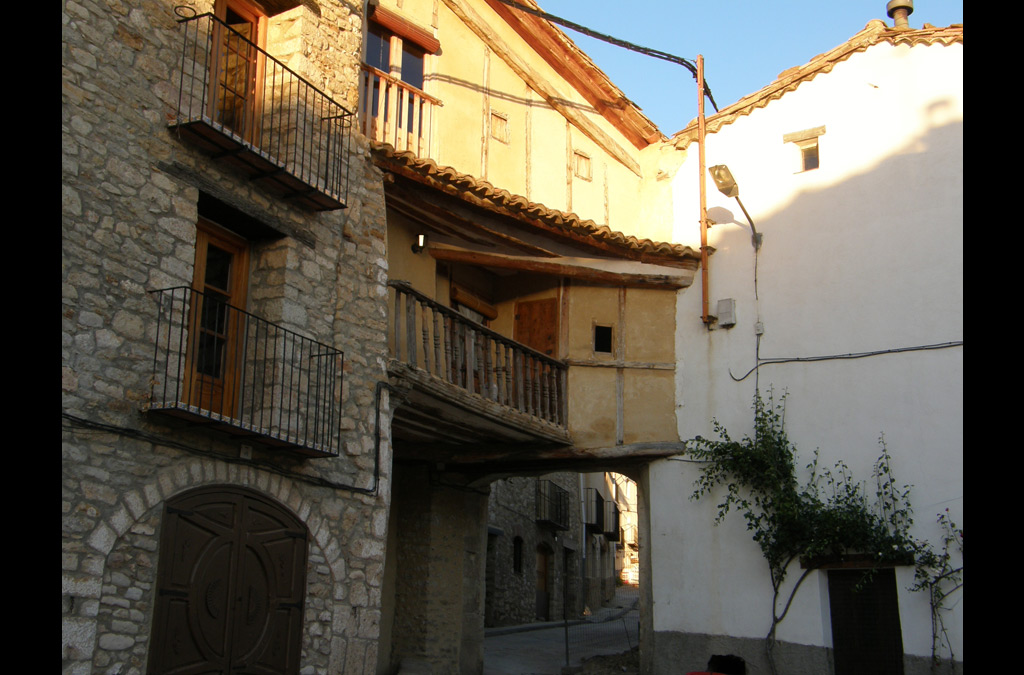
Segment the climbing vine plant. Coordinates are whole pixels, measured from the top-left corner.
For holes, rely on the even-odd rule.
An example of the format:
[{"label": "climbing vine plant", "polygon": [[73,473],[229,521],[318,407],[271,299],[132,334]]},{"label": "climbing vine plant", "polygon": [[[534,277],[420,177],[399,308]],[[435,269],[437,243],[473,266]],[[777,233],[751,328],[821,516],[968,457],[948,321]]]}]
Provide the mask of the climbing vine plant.
[{"label": "climbing vine plant", "polygon": [[[945,532],[943,549],[936,553],[928,543],[915,540],[908,534],[912,523],[909,485],[899,485],[892,476],[890,459],[883,436],[880,440],[881,452],[873,470],[874,498],[870,498],[863,482],[855,481],[849,468],[841,461],[830,469],[819,468],[817,451],[807,468],[811,476],[804,485],[798,481],[795,462],[796,452],[784,429],[785,395],[777,403],[771,391],[765,400],[759,394],[754,401],[754,434],[736,442],[719,422],[713,421],[718,440],[698,437],[687,444],[691,458],[705,462],[692,498],[699,499],[724,486],[724,496],[718,506],[716,525],[733,509],[742,513],[769,566],[773,594],[771,626],[765,640],[766,655],[773,673],[777,672],[774,661],[777,627],[785,618],[803,581],[826,559],[834,559],[853,554],[870,556],[875,564],[916,564],[915,590],[929,590],[932,599],[933,661],[937,666],[939,646],[946,648],[952,661],[952,646],[942,620],[943,602],[962,586],[962,531],[946,516],[938,519]],[[790,565],[798,559],[805,563],[800,577],[785,596],[781,591]],[[958,547],[961,566],[955,566],[952,550]]]}]

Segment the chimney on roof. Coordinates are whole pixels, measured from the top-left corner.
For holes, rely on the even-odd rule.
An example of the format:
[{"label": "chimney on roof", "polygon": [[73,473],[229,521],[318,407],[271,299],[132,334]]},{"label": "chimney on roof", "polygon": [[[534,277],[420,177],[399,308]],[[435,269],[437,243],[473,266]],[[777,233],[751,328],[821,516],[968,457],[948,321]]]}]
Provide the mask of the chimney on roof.
[{"label": "chimney on roof", "polygon": [[894,27],[899,28],[909,28],[908,16],[914,11],[913,0],[890,0],[887,4],[887,15],[894,20]]}]

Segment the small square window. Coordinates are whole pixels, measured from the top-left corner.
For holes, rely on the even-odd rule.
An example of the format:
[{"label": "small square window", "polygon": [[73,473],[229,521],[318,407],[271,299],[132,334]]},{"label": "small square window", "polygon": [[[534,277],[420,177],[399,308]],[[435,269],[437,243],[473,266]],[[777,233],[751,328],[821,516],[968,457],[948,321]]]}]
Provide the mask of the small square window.
[{"label": "small square window", "polygon": [[573,171],[575,176],[588,181],[592,179],[592,171],[591,158],[586,154],[577,150],[573,154]]},{"label": "small square window", "polygon": [[492,110],[490,113],[490,136],[494,139],[507,144],[510,140],[510,136],[509,123],[507,114],[502,113]]},{"label": "small square window", "polygon": [[800,144],[802,171],[814,170],[819,168],[819,148],[817,138],[812,141]]},{"label": "small square window", "polygon": [[827,132],[825,125],[813,128],[784,134],[782,139],[784,143],[792,143],[797,146],[799,153],[799,159],[796,169],[797,173],[818,169],[820,165],[819,138]]},{"label": "small square window", "polygon": [[594,352],[599,353],[612,354],[613,341],[612,326],[606,326],[594,325]]}]

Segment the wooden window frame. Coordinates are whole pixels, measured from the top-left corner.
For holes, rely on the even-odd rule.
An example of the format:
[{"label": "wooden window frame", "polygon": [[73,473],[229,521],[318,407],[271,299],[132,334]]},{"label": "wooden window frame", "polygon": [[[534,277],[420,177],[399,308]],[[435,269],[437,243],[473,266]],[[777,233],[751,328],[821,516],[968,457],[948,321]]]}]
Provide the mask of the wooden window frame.
[{"label": "wooden window frame", "polygon": [[820,149],[819,138],[826,133],[825,125],[790,133],[784,134],[782,139],[784,143],[792,143],[797,147],[799,154],[799,159],[795,173],[802,173],[820,169]]},{"label": "wooden window frame", "polygon": [[[194,292],[189,317],[188,367],[186,389],[189,405],[230,417],[236,417],[238,404],[238,383],[240,372],[238,341],[243,339],[240,325],[241,313],[230,309],[244,310],[247,302],[250,242],[201,216],[196,227],[195,259],[192,286]],[[209,249],[211,245],[232,255],[228,288],[215,288],[206,282]],[[212,361],[221,364],[219,376],[201,372],[200,365],[206,361],[202,350],[209,348],[204,337],[211,334],[214,343],[223,345],[224,353]],[[209,314],[215,296],[226,297],[223,335],[217,335],[215,330],[203,324]]]},{"label": "wooden window frame", "polygon": [[[489,132],[491,138],[505,144],[510,144],[510,131],[509,118],[508,114],[491,109],[489,117]],[[500,120],[500,123],[495,124],[495,119]]]},{"label": "wooden window frame", "polygon": [[573,153],[572,167],[573,173],[579,179],[591,182],[593,174],[593,161],[589,154],[574,148]]},{"label": "wooden window frame", "polygon": [[227,24],[229,10],[251,25],[256,35],[248,38],[256,47],[250,48],[252,53],[246,59],[248,65],[245,85],[245,95],[242,99],[242,120],[233,124],[224,122],[225,113],[217,108],[223,107],[228,97],[226,55],[227,47],[233,37],[236,41],[238,36],[220,24],[215,24],[213,39],[215,46],[211,61],[209,109],[210,118],[219,122],[248,142],[255,143],[260,139],[259,121],[261,116],[266,60],[260,50],[265,50],[268,27],[268,16],[260,8],[243,0],[216,0],[214,10],[216,18]]}]

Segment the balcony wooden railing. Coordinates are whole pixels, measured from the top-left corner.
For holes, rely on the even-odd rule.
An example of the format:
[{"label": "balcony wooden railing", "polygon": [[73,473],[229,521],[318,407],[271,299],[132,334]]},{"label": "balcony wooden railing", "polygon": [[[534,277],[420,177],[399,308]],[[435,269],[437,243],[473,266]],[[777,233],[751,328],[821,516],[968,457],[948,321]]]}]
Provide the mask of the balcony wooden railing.
[{"label": "balcony wooden railing", "polygon": [[429,157],[432,149],[432,137],[435,109],[442,106],[441,101],[383,71],[363,63],[360,84],[360,130],[367,138],[387,143],[400,151],[410,151],[420,157]]},{"label": "balcony wooden railing", "polygon": [[536,486],[536,522],[553,528],[557,530],[569,530],[569,492],[549,479],[538,479]]},{"label": "balcony wooden railing", "polygon": [[342,352],[274,324],[223,302],[216,294],[204,294],[184,286],[152,292],[158,303],[150,409],[214,426],[238,436],[250,436],[270,446],[286,447],[308,455],[335,456],[340,450],[340,400],[342,388]]},{"label": "balcony wooden railing", "polygon": [[181,53],[178,107],[170,124],[184,139],[217,158],[228,163],[287,198],[315,211],[344,208],[348,189],[350,128],[354,114],[214,15],[204,14],[182,18],[183,48]]},{"label": "balcony wooden railing", "polygon": [[389,340],[392,358],[467,391],[562,428],[567,427],[567,365],[495,332],[434,301],[411,288],[407,282],[393,281],[388,284],[394,291],[391,333]]}]

